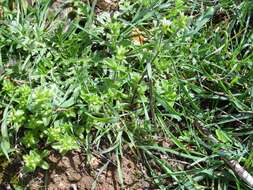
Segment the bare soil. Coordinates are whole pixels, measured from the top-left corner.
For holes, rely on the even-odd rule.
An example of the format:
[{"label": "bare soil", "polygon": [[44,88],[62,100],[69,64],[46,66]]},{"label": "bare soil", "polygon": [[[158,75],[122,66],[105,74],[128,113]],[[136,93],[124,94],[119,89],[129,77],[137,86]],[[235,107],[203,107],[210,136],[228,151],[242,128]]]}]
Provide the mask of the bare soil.
[{"label": "bare soil", "polygon": [[38,171],[31,175],[30,176],[30,181],[26,185],[27,189],[37,190],[37,189],[60,190],[80,190],[88,190],[93,188],[97,190],[108,190],[131,189],[136,189],[134,190],[143,189],[150,189],[149,181],[145,181],[145,177],[138,166],[134,162],[127,158],[123,158],[121,161],[122,166],[122,170],[124,174],[124,182],[123,186],[119,184],[119,179],[117,171],[117,167],[112,164],[108,164],[108,167],[97,178],[97,175],[104,164],[101,160],[97,158],[93,159],[92,163],[88,167],[85,163],[85,159],[81,152],[73,151],[63,156],[57,153],[53,153],[49,156],[48,160],[50,164],[50,169],[47,171]]},{"label": "bare soil", "polygon": [[154,189],[150,186],[151,182],[145,180],[145,172],[142,172],[141,167],[129,158],[125,157],[121,159],[121,166],[123,174],[123,178],[124,184],[120,184],[116,165],[109,163],[105,169],[101,173],[100,171],[104,164],[105,164],[104,159],[94,157],[89,164],[86,164],[84,153],[73,151],[63,156],[55,152],[50,155],[47,160],[50,166],[49,170],[46,171],[38,168],[34,173],[24,174],[22,172],[22,164],[19,159],[13,160],[9,163],[2,164],[0,171],[0,190],[13,190],[15,185],[23,186],[25,190],[37,190],[41,189],[56,190],[88,190],[92,189],[101,190],[107,190],[132,189],[136,190],[147,189]]}]

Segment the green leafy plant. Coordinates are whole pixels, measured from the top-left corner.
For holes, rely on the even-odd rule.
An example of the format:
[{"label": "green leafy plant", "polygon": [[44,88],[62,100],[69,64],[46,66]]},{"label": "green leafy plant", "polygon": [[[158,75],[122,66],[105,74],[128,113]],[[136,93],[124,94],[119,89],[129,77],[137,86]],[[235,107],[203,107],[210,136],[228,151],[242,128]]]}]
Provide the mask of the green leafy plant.
[{"label": "green leafy plant", "polygon": [[23,157],[25,164],[24,170],[28,172],[32,172],[33,171],[38,167],[40,167],[46,170],[50,167],[49,166],[47,162],[43,160],[44,158],[48,156],[48,151],[44,150],[44,151],[40,153],[36,151],[30,151],[29,154],[23,156]]},{"label": "green leafy plant", "polygon": [[250,185],[230,166],[241,164],[252,174],[252,110],[253,104],[252,35],[252,6],[250,1],[214,1],[156,0],[121,0],[116,11],[98,13],[95,3],[85,3],[81,1],[67,1],[59,8],[52,6],[53,0],[40,0],[33,5],[20,1],[1,1],[0,18],[0,109],[1,132],[0,139],[1,154],[10,160],[15,157],[20,163],[24,163],[24,171],[33,172],[38,167],[49,169],[46,158],[54,151],[64,154],[77,149],[89,160],[93,155],[111,160],[101,168],[105,170],[109,162],[116,166],[122,189],[124,189],[124,174],[121,161],[125,156],[133,156],[147,172],[147,177],[155,188],[166,189],[207,189],[211,188],[230,189],[247,189]]}]

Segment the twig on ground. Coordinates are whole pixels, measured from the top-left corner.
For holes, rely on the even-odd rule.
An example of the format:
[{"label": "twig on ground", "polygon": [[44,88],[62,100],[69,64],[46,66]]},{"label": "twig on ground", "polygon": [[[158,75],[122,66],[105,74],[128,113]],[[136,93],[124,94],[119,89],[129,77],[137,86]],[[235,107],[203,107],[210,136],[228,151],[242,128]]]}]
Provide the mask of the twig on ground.
[{"label": "twig on ground", "polygon": [[246,183],[252,188],[253,188],[253,178],[251,174],[247,171],[235,160],[225,160],[225,161],[238,176]]}]

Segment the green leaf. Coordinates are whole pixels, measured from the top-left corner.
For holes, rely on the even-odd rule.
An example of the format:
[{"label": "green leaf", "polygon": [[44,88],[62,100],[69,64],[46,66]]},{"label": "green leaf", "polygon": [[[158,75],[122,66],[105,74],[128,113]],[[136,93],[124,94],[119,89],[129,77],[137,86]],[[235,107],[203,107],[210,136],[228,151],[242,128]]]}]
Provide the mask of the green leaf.
[{"label": "green leaf", "polygon": [[23,190],[23,187],[19,185],[15,184],[13,185],[15,190]]},{"label": "green leaf", "polygon": [[220,141],[224,143],[232,142],[228,135],[223,131],[220,129],[216,129],[215,132],[218,139]]},{"label": "green leaf", "polygon": [[2,136],[6,138],[7,137],[8,137],[7,125],[7,121],[9,113],[9,106],[8,104],[4,111],[2,120],[1,123],[2,121],[1,128],[1,132]]},{"label": "green leaf", "polygon": [[4,154],[9,161],[9,155],[8,154],[10,151],[10,144],[8,140],[6,140],[2,139],[1,144],[1,148]]},{"label": "green leaf", "polygon": [[147,73],[150,80],[152,79],[152,71],[151,64],[152,63],[148,62],[146,68],[147,66]]},{"label": "green leaf", "polygon": [[70,98],[64,102],[59,106],[62,108],[66,108],[70,107],[74,105],[76,101],[75,102],[75,97],[72,97]]},{"label": "green leaf", "polygon": [[209,7],[205,13],[204,13],[197,19],[193,30],[190,31],[187,35],[188,36],[189,34],[189,36],[197,34],[204,26],[213,16],[215,12],[215,11],[214,7],[210,7],[210,9]]},{"label": "green leaf", "polygon": [[49,165],[46,161],[42,161],[41,165],[40,165],[42,169],[47,170],[49,169]]},{"label": "green leaf", "polygon": [[117,167],[117,171],[119,179],[119,182],[122,187],[124,181],[124,177],[121,164],[119,151],[120,150],[116,149],[116,153]]},{"label": "green leaf", "polygon": [[10,146],[8,133],[7,124],[7,119],[9,111],[8,112],[9,106],[7,106],[4,111],[3,116],[1,127],[1,133],[2,137],[1,142],[1,148],[3,152],[9,161],[9,157],[8,154],[10,151]]}]

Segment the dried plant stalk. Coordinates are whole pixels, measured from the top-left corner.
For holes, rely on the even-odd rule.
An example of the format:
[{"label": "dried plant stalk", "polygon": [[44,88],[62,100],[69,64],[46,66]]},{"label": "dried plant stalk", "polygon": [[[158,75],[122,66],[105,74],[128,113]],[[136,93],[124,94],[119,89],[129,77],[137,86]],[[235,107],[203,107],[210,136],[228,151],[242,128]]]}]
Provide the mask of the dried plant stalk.
[{"label": "dried plant stalk", "polygon": [[226,160],[226,162],[237,175],[246,183],[253,189],[253,178],[251,174],[247,171],[235,160]]}]

